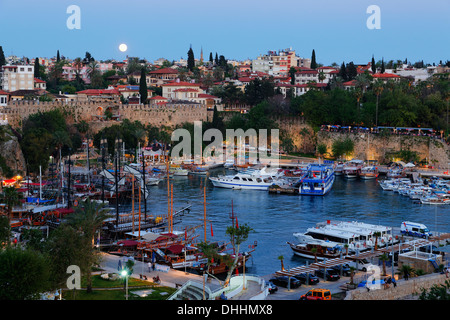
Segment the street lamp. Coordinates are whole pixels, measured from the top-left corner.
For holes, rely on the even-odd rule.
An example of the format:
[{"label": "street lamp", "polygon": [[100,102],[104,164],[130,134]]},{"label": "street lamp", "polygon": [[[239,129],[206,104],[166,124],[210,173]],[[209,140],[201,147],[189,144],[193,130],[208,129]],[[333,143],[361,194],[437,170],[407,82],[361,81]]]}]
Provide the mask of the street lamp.
[{"label": "street lamp", "polygon": [[127,301],[128,299],[128,271],[125,269],[124,268],[121,272],[121,274],[124,278],[125,276],[126,286],[126,294],[125,296]]}]

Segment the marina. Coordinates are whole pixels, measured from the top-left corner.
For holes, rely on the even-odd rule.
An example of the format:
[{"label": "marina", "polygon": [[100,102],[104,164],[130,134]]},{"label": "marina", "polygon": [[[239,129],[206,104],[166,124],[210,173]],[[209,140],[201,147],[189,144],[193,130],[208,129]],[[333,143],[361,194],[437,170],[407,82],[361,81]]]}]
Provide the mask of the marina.
[{"label": "marina", "polygon": [[[381,255],[384,251],[390,253],[391,247],[398,246],[399,251],[412,246],[417,248],[429,246],[434,242],[424,239],[422,243],[415,239],[409,244],[402,237],[418,236],[417,229],[426,232],[426,238],[447,233],[450,228],[447,206],[433,206],[412,201],[407,197],[400,196],[408,190],[424,186],[423,180],[403,177],[395,180],[384,175],[381,179],[349,179],[343,175],[335,176],[332,163],[321,164],[313,163],[282,168],[258,167],[252,168],[216,167],[205,170],[206,174],[193,174],[180,166],[171,166],[167,163],[154,170],[149,166],[144,175],[139,166],[122,166],[121,178],[127,194],[118,201],[105,202],[111,209],[111,218],[105,222],[103,230],[110,236],[98,240],[102,251],[121,257],[132,257],[138,261],[156,263],[159,271],[168,268],[200,275],[207,269],[210,274],[224,278],[230,269],[224,264],[214,260],[210,264],[197,245],[202,241],[222,243],[229,240],[226,230],[231,223],[248,224],[251,228],[248,239],[242,245],[237,256],[225,246],[219,245],[219,254],[238,260],[237,274],[245,273],[267,279],[272,276],[289,276],[303,272],[315,272],[323,263],[330,267],[352,262],[358,263],[363,259]],[[33,219],[34,226],[57,228],[59,220],[75,211],[62,205],[40,205],[33,209],[34,216],[38,217],[46,212],[46,220]],[[216,181],[229,179],[233,181],[235,177],[247,178],[246,183],[258,183],[257,178],[272,182],[263,190],[252,187],[225,187],[217,185]],[[448,184],[447,180],[432,178],[426,187],[444,194]],[[107,193],[114,193],[118,181],[113,170],[103,175],[112,185]],[[80,195],[96,194],[97,201],[102,202],[99,190],[80,190]],[[158,184],[146,183],[145,176],[159,179]],[[274,192],[274,188],[283,188],[298,192]],[[280,257],[282,257],[285,268],[280,268]],[[174,174],[179,170],[183,170],[181,174]],[[408,232],[403,230],[407,224]],[[49,212],[53,218],[48,219]]]}]

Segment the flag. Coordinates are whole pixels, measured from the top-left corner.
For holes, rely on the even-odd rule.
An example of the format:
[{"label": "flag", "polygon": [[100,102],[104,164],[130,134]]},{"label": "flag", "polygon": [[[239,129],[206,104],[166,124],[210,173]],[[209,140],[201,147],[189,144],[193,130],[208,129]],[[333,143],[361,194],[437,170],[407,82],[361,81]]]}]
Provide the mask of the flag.
[{"label": "flag", "polygon": [[236,219],[236,228],[239,228],[238,223],[237,217]]},{"label": "flag", "polygon": [[187,241],[187,230],[185,226],[185,241]]},{"label": "flag", "polygon": [[215,236],[213,234],[213,228],[211,223],[211,237]]}]

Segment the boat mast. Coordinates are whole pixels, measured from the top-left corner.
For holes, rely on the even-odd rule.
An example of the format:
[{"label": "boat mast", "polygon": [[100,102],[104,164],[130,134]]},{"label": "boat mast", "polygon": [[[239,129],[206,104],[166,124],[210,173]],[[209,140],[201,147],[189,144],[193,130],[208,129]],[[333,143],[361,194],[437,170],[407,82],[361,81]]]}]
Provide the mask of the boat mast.
[{"label": "boat mast", "polygon": [[206,188],[204,185],[204,239],[205,243],[207,242],[206,233]]},{"label": "boat mast", "polygon": [[119,158],[118,154],[117,154],[120,148],[120,140],[117,140],[116,138],[116,145],[117,145],[115,157],[115,190],[116,210],[116,227],[118,227],[119,215],[119,204],[118,183],[118,166]]},{"label": "boat mast", "polygon": [[145,163],[144,154],[142,151],[142,163],[143,175],[143,179],[144,197],[144,220],[148,219],[147,218],[147,205],[146,196],[147,188],[145,180]]}]

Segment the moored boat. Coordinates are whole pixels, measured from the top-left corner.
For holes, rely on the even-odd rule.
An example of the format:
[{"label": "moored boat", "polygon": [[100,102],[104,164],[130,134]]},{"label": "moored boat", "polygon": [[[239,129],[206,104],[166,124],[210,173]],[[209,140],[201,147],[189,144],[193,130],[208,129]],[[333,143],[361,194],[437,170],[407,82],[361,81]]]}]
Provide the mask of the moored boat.
[{"label": "moored boat", "polygon": [[377,178],[379,174],[378,169],[376,166],[367,166],[362,168],[360,173],[359,176],[360,178],[364,180],[375,179]]},{"label": "moored boat", "polygon": [[306,174],[297,182],[295,186],[299,188],[299,194],[304,195],[326,195],[331,189],[333,185],[335,178],[334,171],[332,167],[327,165],[321,164],[312,164],[308,166]]}]

